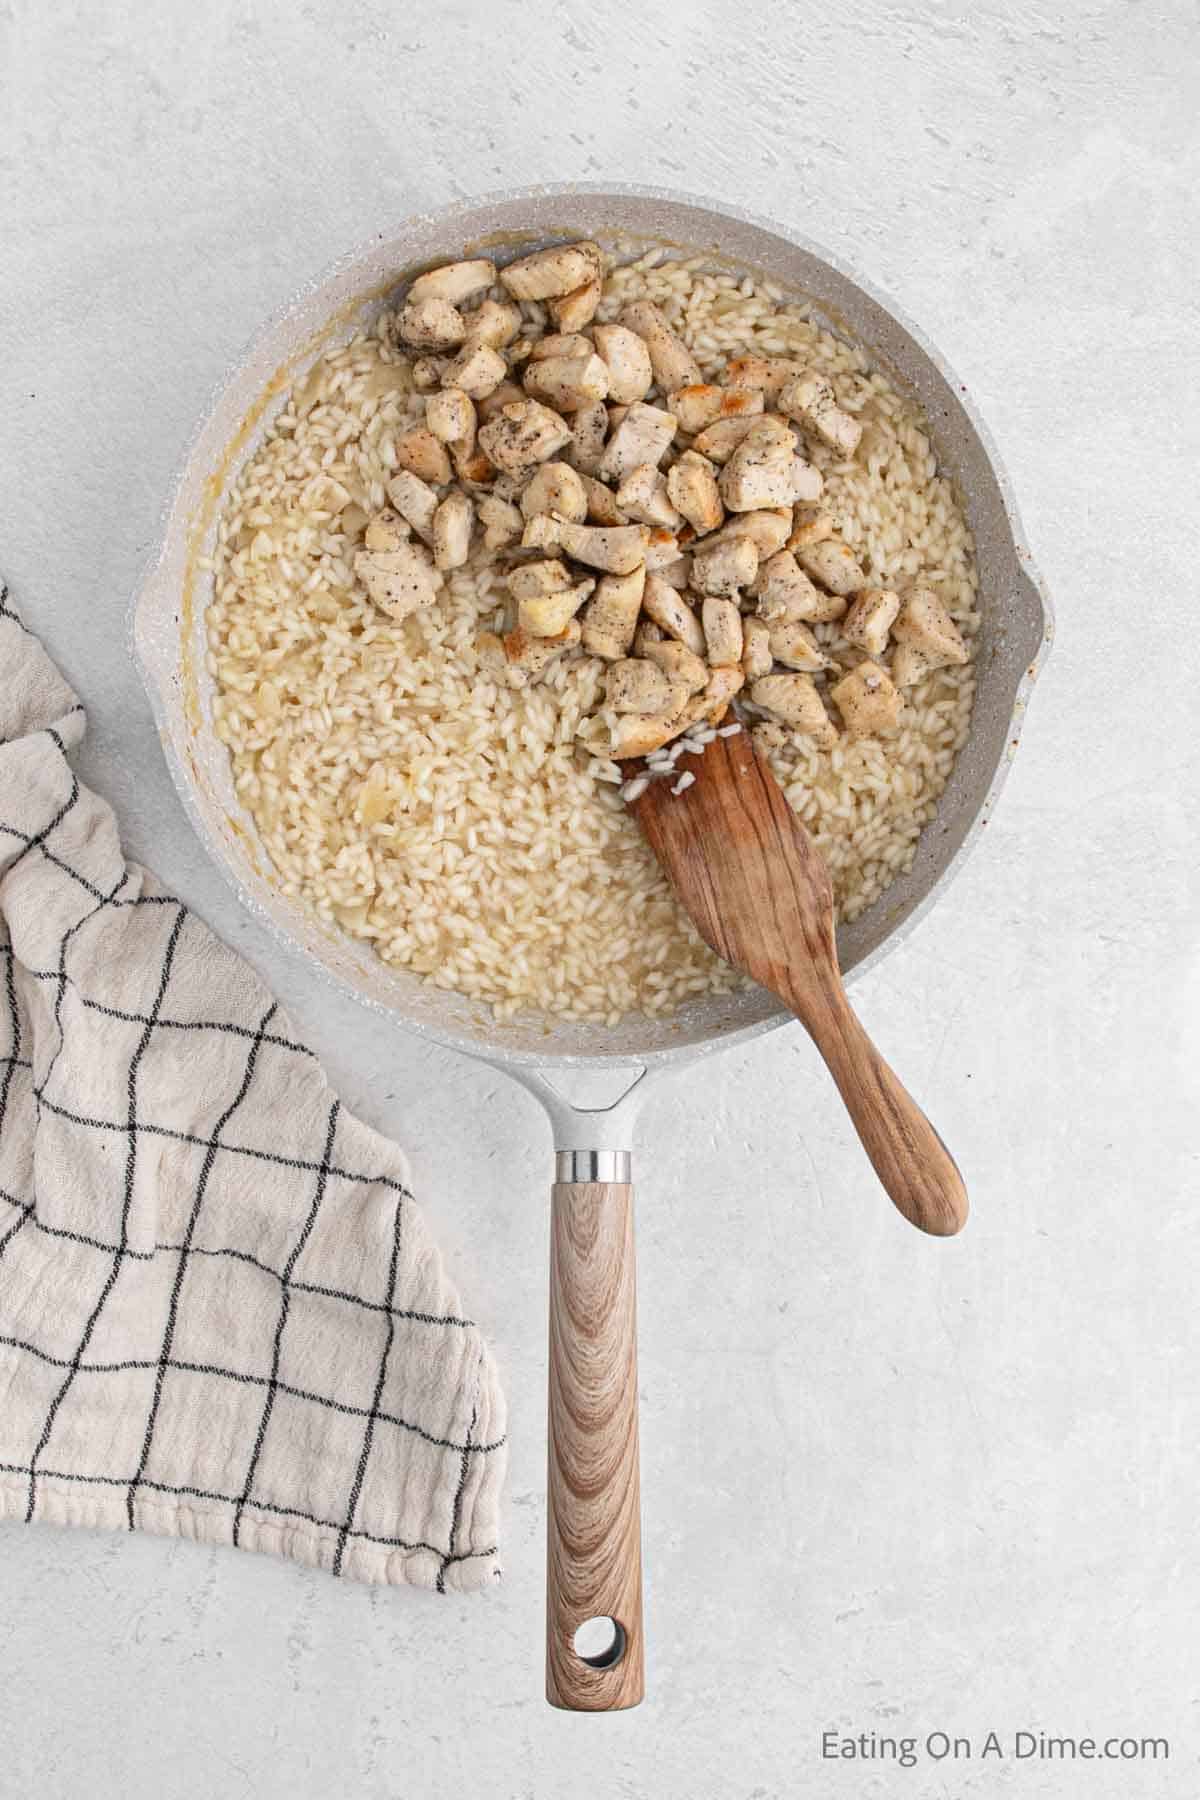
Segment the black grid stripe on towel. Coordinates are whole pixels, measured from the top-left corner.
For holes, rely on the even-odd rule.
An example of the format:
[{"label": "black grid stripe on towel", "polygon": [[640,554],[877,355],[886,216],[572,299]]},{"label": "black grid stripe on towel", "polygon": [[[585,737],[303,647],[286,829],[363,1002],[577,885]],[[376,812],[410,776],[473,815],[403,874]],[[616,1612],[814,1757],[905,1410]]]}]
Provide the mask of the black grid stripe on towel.
[{"label": "black grid stripe on towel", "polygon": [[76,780],[66,756],[83,735],[83,711],[0,592],[0,1392],[0,1512],[9,1517],[171,1532],[282,1553],[356,1579],[475,1588],[497,1574],[496,1522],[504,1459],[503,1400],[483,1338],[461,1309],[409,1191],[402,1153],[339,1106],[317,1064],[248,967],[139,867],[124,864],[111,811]]}]

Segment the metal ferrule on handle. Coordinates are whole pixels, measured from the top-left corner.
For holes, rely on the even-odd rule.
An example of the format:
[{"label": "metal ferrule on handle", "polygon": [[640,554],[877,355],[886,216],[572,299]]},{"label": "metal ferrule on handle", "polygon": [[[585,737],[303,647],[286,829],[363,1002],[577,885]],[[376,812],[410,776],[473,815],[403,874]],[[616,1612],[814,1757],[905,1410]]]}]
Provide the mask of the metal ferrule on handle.
[{"label": "metal ferrule on handle", "polygon": [[629,1183],[631,1179],[631,1153],[627,1150],[559,1149],[556,1153],[555,1181],[559,1183]]}]

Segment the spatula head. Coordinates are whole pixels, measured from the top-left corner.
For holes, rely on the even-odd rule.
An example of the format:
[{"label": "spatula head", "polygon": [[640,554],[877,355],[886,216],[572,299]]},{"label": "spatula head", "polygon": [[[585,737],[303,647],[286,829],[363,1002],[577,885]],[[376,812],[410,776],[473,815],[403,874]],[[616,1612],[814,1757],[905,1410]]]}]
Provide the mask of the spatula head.
[{"label": "spatula head", "polygon": [[670,779],[655,779],[630,806],[681,902],[705,941],[718,955],[794,1006],[816,967],[836,969],[833,894],[827,868],[766,764],[756,753],[748,730],[714,739],[701,754],[680,756],[675,769],[693,773],[695,783],[674,795]]}]

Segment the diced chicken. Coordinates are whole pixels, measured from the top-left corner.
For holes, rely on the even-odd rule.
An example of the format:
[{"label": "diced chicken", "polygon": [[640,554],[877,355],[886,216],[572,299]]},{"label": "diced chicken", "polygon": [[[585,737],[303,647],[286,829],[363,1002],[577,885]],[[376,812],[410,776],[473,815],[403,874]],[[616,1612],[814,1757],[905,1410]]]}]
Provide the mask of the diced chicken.
[{"label": "diced chicken", "polygon": [[653,527],[650,531],[650,537],[645,556],[647,571],[663,575],[681,560],[680,541],[676,533],[664,527]]},{"label": "diced chicken", "polygon": [[523,389],[510,380],[505,380],[489,394],[477,403],[477,420],[481,425],[498,416],[506,405],[525,403],[526,398]]},{"label": "diced chicken", "polygon": [[750,689],[750,701],[794,729],[797,734],[811,737],[819,749],[830,749],[837,743],[837,730],[827,713],[820,694],[810,676],[798,673],[768,674],[754,682]]},{"label": "diced chicken", "polygon": [[507,586],[512,597],[518,601],[543,597],[547,594],[564,591],[572,585],[572,577],[565,564],[555,558],[541,561],[522,564],[510,572],[507,578]]},{"label": "diced chicken", "polygon": [[786,423],[776,414],[734,416],[720,419],[697,435],[691,447],[718,465],[726,464],[751,430],[767,418],[775,418],[781,425]]},{"label": "diced chicken", "polygon": [[852,670],[831,688],[831,696],[838,708],[851,738],[888,735],[898,728],[902,706],[902,697],[886,671],[873,662],[865,661]]},{"label": "diced chicken", "polygon": [[404,469],[387,482],[387,492],[396,510],[419,535],[427,541],[431,541],[434,515],[438,504],[438,495],[426,482],[409,470]]},{"label": "diced chicken", "polygon": [[603,478],[618,482],[639,465],[647,463],[657,466],[673,441],[677,422],[673,413],[640,402],[630,405],[609,440],[596,472]]},{"label": "diced chicken", "polygon": [[694,697],[691,705],[700,707],[700,717],[710,724],[719,724],[727,711],[730,702],[744,685],[744,676],[740,666],[727,666],[714,669],[702,694]]},{"label": "diced chicken", "polygon": [[868,585],[866,575],[850,547],[839,539],[827,539],[814,544],[800,547],[796,553],[799,562],[812,578],[833,593],[842,596],[847,596],[860,590]]},{"label": "diced chicken", "polygon": [[758,568],[758,549],[749,537],[732,537],[702,541],[692,555],[692,586],[702,594],[732,598],[754,581]]},{"label": "diced chicken", "polygon": [[447,386],[441,392],[430,395],[426,403],[426,426],[433,435],[447,445],[458,443],[473,448],[476,430],[476,417],[474,403],[462,389]]},{"label": "diced chicken", "polygon": [[967,663],[969,653],[960,633],[944,604],[930,586],[917,586],[908,593],[893,626],[893,633],[898,643],[910,646],[920,651],[929,668]]},{"label": "diced chicken", "polygon": [[476,642],[476,649],[482,666],[497,679],[514,688],[522,688],[542,673],[561,655],[580,644],[581,632],[578,620],[572,619],[561,634],[552,638],[538,638],[518,627],[501,637],[491,632],[481,633]]},{"label": "diced chicken", "polygon": [[769,648],[774,661],[794,670],[806,673],[816,673],[832,667],[830,658],[823,652],[809,627],[797,621],[777,623],[769,628]]},{"label": "diced chicken", "polygon": [[793,471],[795,444],[790,428],[779,425],[768,415],[756,422],[726,462],[720,480],[721,497],[729,510],[737,512],[790,505],[795,497]]},{"label": "diced chicken", "polygon": [[444,443],[427,427],[415,427],[397,437],[394,442],[396,460],[401,468],[419,476],[421,480],[436,486],[449,482],[452,477],[451,461]]},{"label": "diced chicken", "polygon": [[442,377],[444,386],[459,388],[475,401],[485,399],[499,387],[508,374],[508,366],[502,354],[488,345],[469,342],[447,366]]},{"label": "diced chicken", "polygon": [[409,287],[407,298],[409,302],[420,302],[430,299],[442,300],[456,307],[490,288],[496,280],[496,265],[487,258],[455,262],[429,271],[415,278]]},{"label": "diced chicken", "polygon": [[683,687],[690,693],[701,691],[707,683],[709,671],[703,659],[679,640],[663,638],[660,628],[647,619],[639,628],[638,637],[644,632],[655,632],[655,638],[646,637],[639,648],[635,642],[637,653],[656,665],[675,684]]},{"label": "diced chicken", "polygon": [[707,595],[702,602],[702,623],[705,637],[707,660],[712,668],[740,664],[743,651],[743,635],[741,615],[734,600]]},{"label": "diced chicken", "polygon": [[742,667],[745,680],[752,683],[761,677],[770,674],[773,664],[773,658],[770,646],[770,630],[762,620],[753,616],[743,618],[743,644]]},{"label": "diced chicken", "polygon": [[891,590],[870,587],[859,592],[845,617],[840,631],[847,642],[866,651],[872,657],[878,658],[886,648],[890,630],[900,609],[900,596]]},{"label": "diced chicken", "polygon": [[594,329],[595,348],[608,369],[608,396],[618,403],[628,405],[643,400],[653,383],[653,373],[648,349],[643,339],[625,326],[618,324],[597,324]]},{"label": "diced chicken", "polygon": [[683,730],[688,701],[684,689],[675,689],[672,698],[672,704],[662,712],[625,714],[617,717],[612,738],[611,754],[617,761],[647,755],[662,747]]},{"label": "diced chicken", "polygon": [[375,606],[394,620],[402,620],[414,612],[433,605],[442,581],[427,552],[421,545],[408,541],[389,551],[359,551],[354,556],[354,570]]},{"label": "diced chicken", "polygon": [[608,411],[603,402],[598,401],[576,411],[571,421],[572,442],[568,455],[571,462],[580,472],[593,477],[597,475],[604,452],[609,423]]},{"label": "diced chicken", "polygon": [[551,515],[543,514],[535,514],[525,522],[519,546],[524,549],[541,549],[555,551],[562,547],[560,539],[561,529],[560,521]]},{"label": "diced chicken", "polygon": [[666,482],[669,499],[678,512],[691,525],[699,536],[707,533],[722,525],[724,511],[713,464],[692,449],[682,454],[668,472]]},{"label": "diced chicken", "polygon": [[679,388],[667,395],[667,404],[678,420],[679,429],[689,434],[700,433],[719,419],[750,416],[763,413],[763,400],[761,390],[730,388],[704,383]]},{"label": "diced chicken", "polygon": [[723,374],[724,384],[731,388],[765,390],[771,378],[771,365],[768,359],[752,355],[732,359],[726,364]]},{"label": "diced chicken", "polygon": [[793,458],[791,469],[791,498],[793,502],[803,502],[810,503],[819,499],[824,491],[824,479],[819,470],[799,455]]},{"label": "diced chicken", "polygon": [[498,469],[513,473],[549,459],[571,439],[570,429],[559,415],[535,400],[526,399],[503,407],[498,416],[490,419],[479,431],[479,445]]},{"label": "diced chicken", "polygon": [[607,392],[607,369],[601,359],[590,351],[584,356],[549,357],[531,362],[526,366],[524,381],[525,390],[536,398],[564,412],[573,412],[604,399]]},{"label": "diced chicken", "polygon": [[511,344],[516,337],[521,325],[521,313],[516,305],[487,299],[474,311],[465,315],[468,343],[500,350]]},{"label": "diced chicken", "polygon": [[639,659],[621,659],[611,665],[606,674],[607,705],[618,714],[644,713],[657,714],[678,706],[677,692],[666,674],[651,662]]},{"label": "diced chicken", "polygon": [[621,525],[629,522],[627,517],[619,508],[613,490],[599,479],[583,474],[581,478],[586,498],[586,516],[589,522],[606,526]]},{"label": "diced chicken", "polygon": [[703,378],[699,366],[676,333],[672,330],[661,310],[653,302],[639,301],[627,305],[622,312],[620,322],[643,339],[647,345],[655,381],[664,394],[683,387],[699,384]]},{"label": "diced chicken", "polygon": [[841,617],[846,608],[845,598],[832,596],[817,588],[790,551],[782,550],[764,562],[754,585],[758,614],[768,625],[799,620],[821,622]]},{"label": "diced chicken", "polygon": [[494,481],[496,474],[494,467],[484,453],[476,447],[456,443],[449,446],[451,458],[457,478],[466,487],[473,489],[488,486]]},{"label": "diced chicken", "polygon": [[775,406],[783,389],[807,373],[807,364],[794,358],[774,357],[767,359],[767,372],[764,384],[764,391],[768,404]]},{"label": "diced chicken", "polygon": [[746,537],[753,541],[758,551],[760,564],[776,554],[784,545],[791,530],[792,511],[790,507],[760,509],[746,513],[731,515],[719,533],[721,539]]},{"label": "diced chicken", "polygon": [[387,552],[400,549],[409,539],[410,529],[406,521],[390,509],[386,509],[367,521],[364,534],[364,543],[366,551],[380,551]]},{"label": "diced chicken", "polygon": [[564,295],[550,299],[547,304],[550,314],[562,332],[577,332],[594,318],[602,293],[602,283],[599,273],[594,278]]},{"label": "diced chicken", "polygon": [[[632,654],[638,657],[645,657],[654,660],[651,646],[677,642],[676,640],[668,639],[659,626],[649,619],[642,617],[638,623],[633,641]],[[682,645],[676,647],[683,649]]]},{"label": "diced chicken", "polygon": [[852,456],[862,436],[862,425],[838,406],[834,389],[826,377],[810,369],[781,390],[778,397],[779,408],[787,415],[800,421],[844,457]]},{"label": "diced chicken", "polygon": [[799,504],[795,507],[793,528],[786,546],[790,551],[824,541],[834,535],[835,523],[832,514],[817,505],[809,504]]},{"label": "diced chicken", "polygon": [[649,619],[699,657],[705,657],[706,641],[701,622],[678,592],[653,575],[647,575],[642,604]]},{"label": "diced chicken", "polygon": [[534,252],[517,260],[500,270],[500,281],[509,293],[518,301],[543,301],[570,294],[597,281],[602,269],[601,253],[595,243],[583,242],[557,246]]},{"label": "diced chicken", "polygon": [[414,388],[419,392],[427,393],[439,386],[446,363],[445,359],[426,356],[415,359],[411,366],[411,374]]},{"label": "diced chicken", "polygon": [[528,519],[539,513],[555,514],[566,520],[581,523],[587,518],[587,502],[582,477],[563,461],[548,461],[539,467],[525,487],[520,500],[521,513]]},{"label": "diced chicken", "polygon": [[523,527],[522,515],[516,506],[495,495],[486,495],[479,500],[478,509],[480,521],[484,528],[483,544],[488,551],[495,551],[507,548],[519,541]]},{"label": "diced chicken", "polygon": [[585,652],[613,661],[627,654],[634,640],[646,580],[644,565],[627,574],[603,576],[583,617],[582,640]]},{"label": "diced chicken", "polygon": [[893,682],[899,689],[906,689],[917,684],[933,671],[934,666],[920,649],[912,644],[899,643],[894,650],[890,671]]},{"label": "diced chicken", "polygon": [[658,526],[674,532],[683,522],[682,517],[671,502],[666,478],[654,464],[646,463],[639,466],[626,475],[616,493],[616,501],[619,508],[631,518],[652,526]]},{"label": "diced chicken", "polygon": [[595,347],[590,338],[580,332],[548,334],[531,342],[528,359],[534,362],[557,358],[587,357],[595,353]]},{"label": "diced chicken", "polygon": [[556,520],[559,545],[569,556],[589,566],[614,574],[630,574],[644,562],[649,536],[647,528],[641,524],[607,528]]},{"label": "diced chicken", "polygon": [[563,632],[594,591],[596,583],[589,578],[568,588],[521,600],[518,609],[518,627],[533,636],[541,638],[556,637]]},{"label": "diced chicken", "polygon": [[408,301],[401,310],[397,320],[397,331],[405,343],[422,350],[447,350],[459,347],[466,337],[467,327],[463,316],[456,306],[444,299],[430,298],[414,302]]},{"label": "diced chicken", "polygon": [[434,558],[437,567],[442,570],[452,570],[463,566],[468,561],[474,513],[472,502],[464,492],[454,489],[440,502],[434,516],[432,530]]}]

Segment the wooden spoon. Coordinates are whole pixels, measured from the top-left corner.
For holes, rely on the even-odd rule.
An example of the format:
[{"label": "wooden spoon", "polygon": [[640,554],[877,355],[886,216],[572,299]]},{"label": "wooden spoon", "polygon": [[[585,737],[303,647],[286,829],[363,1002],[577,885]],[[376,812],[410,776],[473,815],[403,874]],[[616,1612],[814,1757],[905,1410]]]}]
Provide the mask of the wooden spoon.
[{"label": "wooden spoon", "polygon": [[654,779],[630,807],[698,931],[715,953],[779,997],[803,1023],[831,1073],[874,1168],[897,1209],[913,1224],[932,1235],[953,1235],[965,1224],[968,1205],[962,1178],[946,1146],[868,1038],[846,998],[837,959],[832,888],[826,866],[763,760],[756,755],[748,731],[712,741],[702,755],[681,755],[675,768],[695,774],[694,784],[674,795],[670,779]]}]

